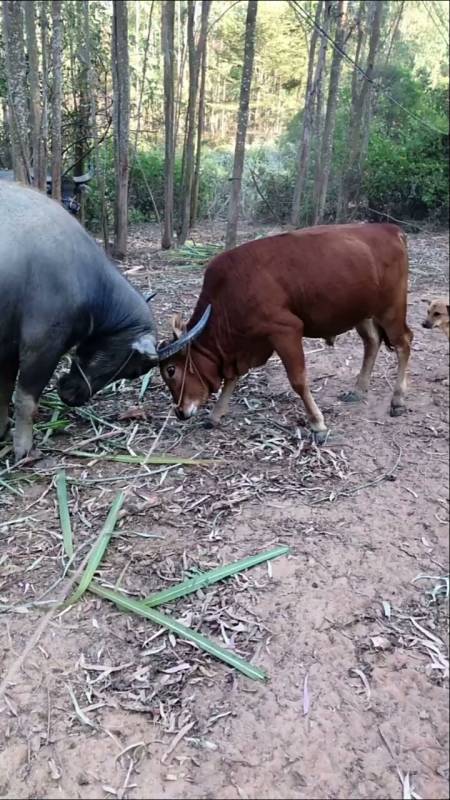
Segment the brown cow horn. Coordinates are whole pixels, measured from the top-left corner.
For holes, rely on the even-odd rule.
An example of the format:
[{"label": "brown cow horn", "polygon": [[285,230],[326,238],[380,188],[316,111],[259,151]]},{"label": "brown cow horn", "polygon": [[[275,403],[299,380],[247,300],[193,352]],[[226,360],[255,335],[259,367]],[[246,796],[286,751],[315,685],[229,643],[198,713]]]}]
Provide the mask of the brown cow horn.
[{"label": "brown cow horn", "polygon": [[164,361],[170,358],[180,351],[190,342],[197,338],[204,329],[209,319],[211,312],[211,305],[208,306],[200,319],[193,328],[189,330],[176,340],[167,345],[158,348],[159,361]]}]

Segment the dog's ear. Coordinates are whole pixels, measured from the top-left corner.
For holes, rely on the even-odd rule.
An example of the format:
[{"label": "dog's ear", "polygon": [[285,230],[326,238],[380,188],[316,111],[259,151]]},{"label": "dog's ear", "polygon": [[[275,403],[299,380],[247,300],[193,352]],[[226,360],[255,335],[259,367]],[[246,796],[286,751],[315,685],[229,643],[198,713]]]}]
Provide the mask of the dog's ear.
[{"label": "dog's ear", "polygon": [[184,322],[180,313],[178,313],[172,317],[172,330],[174,339],[179,339],[185,333],[186,329],[186,323]]}]

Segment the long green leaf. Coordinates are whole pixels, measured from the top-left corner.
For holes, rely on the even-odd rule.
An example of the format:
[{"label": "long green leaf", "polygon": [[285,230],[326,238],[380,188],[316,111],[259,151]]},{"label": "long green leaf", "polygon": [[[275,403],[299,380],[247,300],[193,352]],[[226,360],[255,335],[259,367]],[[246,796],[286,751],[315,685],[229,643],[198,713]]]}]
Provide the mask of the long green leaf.
[{"label": "long green leaf", "polygon": [[71,605],[78,601],[89,587],[94,575],[100,564],[110,540],[115,528],[119,512],[123,503],[125,495],[119,492],[112,505],[102,530],[96,542],[93,546],[90,554],[86,568],[82,576],[78,587],[70,598],[65,602],[65,606]]},{"label": "long green leaf", "polygon": [[287,546],[280,546],[274,549],[260,553],[254,556],[248,557],[230,564],[221,566],[205,573],[201,573],[193,578],[176,585],[157,593],[151,595],[142,601],[147,607],[153,607],[161,605],[196,591],[207,587],[212,584],[264,562],[289,553],[290,551]]},{"label": "long green leaf", "polygon": [[250,678],[257,680],[266,680],[267,676],[264,671],[239,657],[232,652],[217,645],[202,635],[181,624],[172,618],[146,606],[143,602],[130,598],[92,582],[89,587],[89,591],[116,604],[120,608],[146,618],[172,631],[182,638],[193,642],[201,649],[237,669]]},{"label": "long green leaf", "polygon": [[175,465],[204,466],[212,463],[210,460],[191,459],[179,456],[173,456],[165,454],[161,455],[147,455],[143,454],[129,455],[114,455],[107,453],[102,453],[88,452],[76,450],[70,450],[70,454],[79,457],[100,460],[104,460],[128,464],[147,465]]},{"label": "long green leaf", "polygon": [[63,543],[65,552],[68,558],[72,558],[74,552],[73,547],[73,537],[68,502],[66,476],[63,470],[56,475],[56,488],[60,521],[63,538]]}]

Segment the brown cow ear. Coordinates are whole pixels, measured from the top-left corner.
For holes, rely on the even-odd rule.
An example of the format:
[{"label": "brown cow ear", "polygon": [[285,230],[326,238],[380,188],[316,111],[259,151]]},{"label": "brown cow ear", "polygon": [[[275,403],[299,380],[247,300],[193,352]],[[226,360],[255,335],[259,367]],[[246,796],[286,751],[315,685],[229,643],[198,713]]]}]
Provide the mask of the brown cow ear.
[{"label": "brown cow ear", "polygon": [[185,333],[186,329],[186,323],[184,323],[182,317],[180,313],[173,316],[172,323],[172,328],[174,339],[179,339]]}]

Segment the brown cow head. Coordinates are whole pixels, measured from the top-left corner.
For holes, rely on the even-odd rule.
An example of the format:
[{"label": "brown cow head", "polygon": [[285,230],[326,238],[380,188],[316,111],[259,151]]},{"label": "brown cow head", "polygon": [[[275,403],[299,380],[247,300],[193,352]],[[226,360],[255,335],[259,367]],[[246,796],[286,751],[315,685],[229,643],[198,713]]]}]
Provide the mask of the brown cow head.
[{"label": "brown cow head", "polygon": [[217,391],[221,383],[216,364],[201,351],[191,346],[192,334],[200,325],[204,328],[210,313],[210,306],[194,328],[188,331],[179,314],[174,317],[172,323],[173,337],[171,343],[163,342],[159,348],[161,374],[170,391],[175,404],[175,411],[179,419],[185,420],[195,415],[200,408],[205,405],[213,391]]}]

